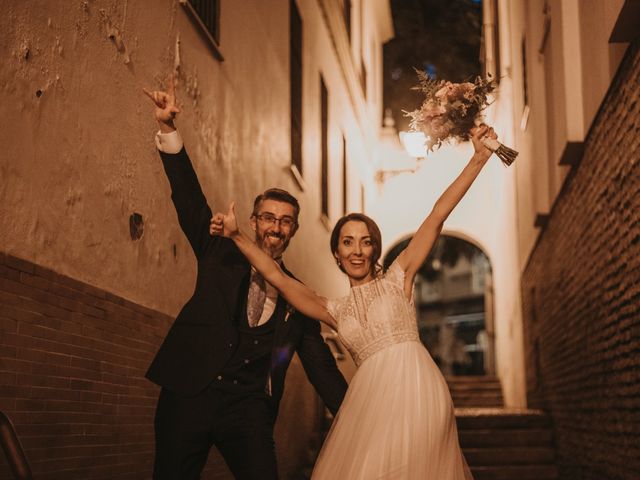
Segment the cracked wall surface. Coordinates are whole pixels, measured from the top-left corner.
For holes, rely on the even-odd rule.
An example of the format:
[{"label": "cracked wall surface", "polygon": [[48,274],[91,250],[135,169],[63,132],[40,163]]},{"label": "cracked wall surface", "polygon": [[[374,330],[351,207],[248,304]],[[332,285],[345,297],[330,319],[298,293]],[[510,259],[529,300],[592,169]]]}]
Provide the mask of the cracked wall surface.
[{"label": "cracked wall surface", "polygon": [[[157,128],[151,103],[141,90],[162,88],[172,70],[178,70],[178,97],[182,111],[177,122],[212,210],[225,209],[231,199],[237,201],[237,213],[247,227],[254,195],[273,185],[292,191],[302,205],[300,228],[285,257],[288,267],[317,291],[329,296],[346,291],[346,282],[329,252],[329,232],[320,217],[319,79],[321,70],[330,89],[333,143],[341,142],[342,128],[349,132],[354,150],[363,151],[362,127],[349,120],[354,118],[317,3],[299,2],[305,19],[305,191],[299,188],[290,173],[289,0],[223,2],[221,45],[224,63],[216,59],[199,29],[177,0],[36,0],[28,2],[5,1],[0,23],[0,107],[2,114],[0,172],[0,253],[7,258],[4,299],[24,306],[28,313],[16,307],[2,325],[7,369],[2,398],[3,409],[15,416],[20,429],[34,421],[33,392],[41,382],[69,382],[69,376],[87,375],[80,388],[95,389],[96,404],[75,403],[66,414],[54,412],[56,424],[74,421],[75,409],[125,409],[120,403],[139,402],[145,447],[135,471],[147,471],[152,451],[152,418],[156,387],[143,378],[143,372],[171,320],[193,292],[196,260],[180,228],[170,198],[170,190],[153,140]],[[282,421],[276,428],[280,467],[284,478],[310,456],[322,406],[308,383],[298,360],[294,358],[280,412],[283,419],[296,417],[296,425]],[[104,294],[135,309],[151,309],[160,313],[152,333],[138,317],[115,306],[121,317],[92,319],[96,339],[86,334],[80,313],[36,302],[43,295],[39,288],[70,290],[39,279],[34,271],[71,284],[76,295],[87,301],[83,289],[95,293],[99,304]],[[104,377],[111,362],[123,362],[109,352],[89,348],[81,351],[92,363],[70,373],[48,358],[83,360],[71,340],[92,345],[95,340],[123,352],[122,344],[130,345],[151,337],[145,351],[124,352],[135,357],[135,368],[120,368],[118,380]],[[43,461],[51,457],[62,467],[60,451],[45,448],[35,455],[36,437],[27,444],[28,453],[42,460],[37,474],[47,471]],[[47,391],[45,402],[85,395],[72,385]],[[48,314],[52,312],[74,318],[72,340]],[[107,334],[112,321],[124,330],[141,330],[131,338]],[[124,422],[121,413],[102,419],[104,431],[113,431],[113,423]],[[47,292],[47,299],[76,308],[76,300],[60,299]],[[110,447],[118,451],[126,433],[120,432]],[[212,467],[224,473],[220,459],[212,454]],[[125,392],[106,399],[103,388]],[[332,220],[336,220],[339,202],[334,200]],[[20,285],[21,278],[36,282],[36,286]],[[45,435],[47,419],[35,433]],[[26,374],[22,369],[40,370],[39,375]],[[352,189],[359,192],[357,177]]]},{"label": "cracked wall surface", "polygon": [[[327,246],[328,233],[317,220],[315,191],[299,192],[289,174],[288,2],[251,2],[247,5],[225,5],[222,46],[225,62],[216,61],[197,27],[177,1],[144,1],[86,0],[56,2],[42,1],[28,2],[9,1],[0,22],[2,34],[0,84],[3,123],[0,138],[5,150],[0,163],[0,201],[3,205],[0,220],[0,249],[173,316],[191,293],[195,275],[195,262],[189,246],[178,227],[167,184],[152,138],[156,130],[151,103],[142,93],[142,87],[160,88],[174,67],[179,71],[178,97],[183,111],[177,121],[212,209],[225,208],[229,199],[237,200],[240,217],[247,218],[254,194],[270,186],[281,186],[299,195],[303,206],[300,243],[323,254],[310,259],[294,239],[288,264],[312,269],[316,288],[338,282]],[[129,220],[133,213],[141,214],[145,231],[139,240],[131,240]]]}]

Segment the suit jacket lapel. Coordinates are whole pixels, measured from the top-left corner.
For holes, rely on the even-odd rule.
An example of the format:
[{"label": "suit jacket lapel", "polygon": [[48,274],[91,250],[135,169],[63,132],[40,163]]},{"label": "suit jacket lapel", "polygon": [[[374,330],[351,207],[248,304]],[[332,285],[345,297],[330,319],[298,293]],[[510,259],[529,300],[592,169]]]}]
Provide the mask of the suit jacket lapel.
[{"label": "suit jacket lapel", "polygon": [[251,266],[247,260],[243,257],[243,261],[235,263],[226,270],[222,288],[226,290],[225,298],[227,299],[227,306],[232,315],[235,317],[240,304],[244,304],[245,299],[241,297],[247,294],[246,288],[242,288],[248,286],[248,279],[250,274]]}]

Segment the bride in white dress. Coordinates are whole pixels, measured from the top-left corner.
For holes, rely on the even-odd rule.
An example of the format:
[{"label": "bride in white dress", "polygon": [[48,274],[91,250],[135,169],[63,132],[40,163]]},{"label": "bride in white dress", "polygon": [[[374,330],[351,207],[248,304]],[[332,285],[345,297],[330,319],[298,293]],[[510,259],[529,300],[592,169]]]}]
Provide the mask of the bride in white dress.
[{"label": "bride in white dress", "polygon": [[339,268],[347,274],[351,286],[349,294],[339,299],[327,300],[282,272],[277,264],[238,229],[232,203],[227,214],[218,213],[212,218],[211,233],[229,237],[267,281],[277,288],[291,305],[310,317],[318,319],[336,330],[358,367],[316,463],[312,476],[314,480],[368,480],[379,479],[466,480],[472,478],[459,446],[452,402],[446,382],[425,347],[420,343],[412,297],[414,277],[436,241],[445,220],[467,191],[492,153],[481,142],[482,137],[498,138],[492,129],[482,125],[474,131],[472,139],[475,151],[467,166],[441,196],[410,242],[385,273],[380,273],[381,235],[374,221],[362,214],[351,214],[339,220],[331,236],[331,247]]}]

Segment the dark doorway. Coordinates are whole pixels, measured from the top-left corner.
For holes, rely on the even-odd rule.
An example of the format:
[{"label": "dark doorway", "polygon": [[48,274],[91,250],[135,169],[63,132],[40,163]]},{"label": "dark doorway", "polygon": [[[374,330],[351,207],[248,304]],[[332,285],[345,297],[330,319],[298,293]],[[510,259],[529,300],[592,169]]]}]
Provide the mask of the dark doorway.
[{"label": "dark doorway", "polygon": [[[416,277],[414,288],[414,298],[421,341],[425,345],[445,376],[468,375],[495,375],[492,314],[493,308],[492,275],[489,258],[478,246],[464,239],[450,235],[442,234]],[[410,238],[400,242],[390,249],[384,260],[384,268],[388,267],[409,242]]]}]

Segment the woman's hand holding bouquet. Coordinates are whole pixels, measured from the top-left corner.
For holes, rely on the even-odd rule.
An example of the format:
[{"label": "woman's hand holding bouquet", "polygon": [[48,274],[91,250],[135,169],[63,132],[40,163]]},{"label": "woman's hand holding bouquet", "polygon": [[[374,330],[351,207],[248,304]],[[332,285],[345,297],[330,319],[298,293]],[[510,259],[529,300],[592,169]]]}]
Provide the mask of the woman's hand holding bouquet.
[{"label": "woman's hand holding bouquet", "polygon": [[[443,142],[453,139],[462,140],[469,140],[471,136],[471,130],[482,122],[481,113],[490,103],[488,99],[489,94],[495,89],[495,84],[492,80],[484,79],[478,76],[474,82],[454,83],[443,80],[436,80],[428,76],[423,72],[416,70],[421,84],[415,88],[421,90],[425,95],[425,100],[420,108],[411,112],[405,112],[407,116],[411,117],[411,129],[425,133],[426,139],[426,146],[430,152],[440,147]],[[510,165],[518,155],[517,151],[503,145],[493,138],[485,137],[482,142],[500,158],[505,165]]]}]

